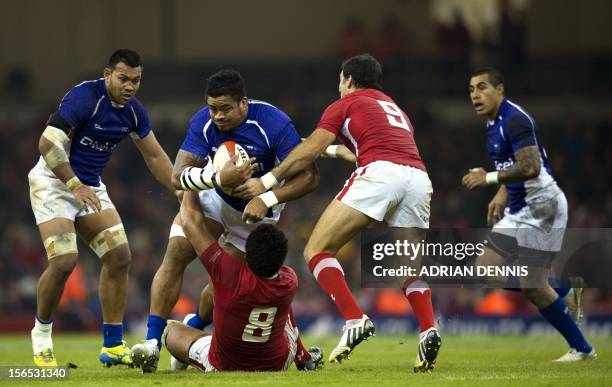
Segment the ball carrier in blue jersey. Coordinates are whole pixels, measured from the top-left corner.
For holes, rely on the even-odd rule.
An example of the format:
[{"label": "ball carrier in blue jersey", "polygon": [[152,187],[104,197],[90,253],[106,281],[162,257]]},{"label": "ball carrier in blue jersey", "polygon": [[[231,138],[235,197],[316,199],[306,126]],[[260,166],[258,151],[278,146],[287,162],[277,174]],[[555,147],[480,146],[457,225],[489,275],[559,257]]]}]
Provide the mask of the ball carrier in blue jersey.
[{"label": "ball carrier in blue jersey", "polygon": [[[176,189],[199,191],[199,199],[208,229],[215,238],[219,238],[221,246],[231,255],[244,259],[245,243],[249,234],[261,223],[277,223],[285,202],[296,199],[315,189],[319,182],[318,172],[313,164],[278,188],[267,192],[256,189],[253,183],[286,157],[295,146],[301,141],[289,117],[282,111],[266,102],[247,99],[244,81],[239,73],[233,70],[220,70],[208,79],[206,93],[206,106],[192,117],[186,137],[177,155],[174,166],[173,179]],[[153,280],[151,291],[151,302],[146,341],[132,348],[134,362],[145,372],[156,372],[161,346],[161,337],[171,310],[178,298],[181,289],[183,272],[196,255],[181,226],[178,214],[171,228],[167,249],[162,263]],[[238,167],[229,161],[218,173],[214,172],[207,161],[224,141],[234,141],[241,145],[251,157],[250,162]],[[203,290],[198,311],[185,321],[192,327],[201,329],[212,320],[212,287],[208,286]],[[309,362],[310,354],[298,343],[297,359],[302,365]],[[172,360],[172,369],[186,368],[185,364]],[[235,188],[231,197],[222,188]]]},{"label": "ball carrier in blue jersey", "polygon": [[[597,359],[596,351],[588,344],[567,307],[566,301],[573,301],[571,296],[577,296],[574,289],[564,288],[553,289],[549,284],[550,262],[561,249],[567,221],[567,202],[565,196],[552,176],[551,169],[534,120],[525,110],[505,97],[503,77],[499,71],[493,68],[484,67],[476,70],[472,75],[469,84],[470,98],[477,114],[487,118],[487,151],[496,168],[494,172],[487,172],[482,168],[473,168],[463,178],[462,182],[469,190],[490,185],[500,185],[499,190],[488,207],[488,223],[494,227],[489,237],[489,246],[476,264],[502,265],[506,259],[517,257],[519,264],[529,265],[530,276],[521,277],[519,286],[524,294],[539,310],[542,316],[563,335],[571,349],[556,362],[569,362]],[[575,314],[581,315],[578,309]]]},{"label": "ball carrier in blue jersey", "polygon": [[130,50],[121,49],[112,54],[101,79],[83,82],[73,88],[64,96],[58,109],[50,118],[39,142],[40,159],[29,175],[31,204],[48,257],[48,265],[39,281],[37,291],[37,311],[34,328],[31,333],[35,365],[40,366],[57,366],[51,335],[53,314],[60,300],[66,280],[75,267],[78,258],[77,233],[100,258],[102,265],[99,282],[99,297],[102,308],[104,342],[99,358],[107,366],[120,364],[131,365],[129,349],[123,340],[123,320],[127,297],[128,273],[131,257],[125,231],[120,217],[108,195],[100,176],[116,145],[129,135],[142,155],[150,171],[161,184],[174,193],[174,188],[171,182],[172,163],[156,139],[143,106],[135,97],[140,85],[143,66],[139,54]]}]

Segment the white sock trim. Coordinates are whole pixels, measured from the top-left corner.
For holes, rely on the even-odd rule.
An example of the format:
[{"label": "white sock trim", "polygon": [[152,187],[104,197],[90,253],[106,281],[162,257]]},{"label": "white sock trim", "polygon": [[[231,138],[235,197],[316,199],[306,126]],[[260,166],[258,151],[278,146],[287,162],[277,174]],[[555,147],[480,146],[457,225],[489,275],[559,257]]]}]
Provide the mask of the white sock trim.
[{"label": "white sock trim", "polygon": [[45,324],[35,319],[35,323],[34,327],[31,332],[32,345],[33,351],[35,354],[40,352],[46,349],[53,349],[52,332],[52,323]]},{"label": "white sock trim", "polygon": [[315,267],[313,271],[313,276],[314,274],[315,279],[318,279],[319,273],[323,270],[327,268],[334,268],[340,271],[344,277],[344,273],[342,268],[336,258],[332,257],[330,258],[326,258],[320,261]]},{"label": "white sock trim", "polygon": [[425,291],[430,290],[429,286],[428,285],[425,281],[421,280],[416,280],[407,286],[405,290],[405,295],[406,297],[410,294],[414,292],[421,292],[423,295]]}]

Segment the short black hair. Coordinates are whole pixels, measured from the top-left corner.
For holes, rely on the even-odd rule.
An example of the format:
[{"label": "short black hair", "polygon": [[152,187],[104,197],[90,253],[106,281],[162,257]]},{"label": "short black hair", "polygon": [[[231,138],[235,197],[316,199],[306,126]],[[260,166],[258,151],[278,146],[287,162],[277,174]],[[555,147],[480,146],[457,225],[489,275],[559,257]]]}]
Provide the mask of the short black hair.
[{"label": "short black hair", "polygon": [[207,79],[207,83],[205,96],[215,98],[228,95],[238,102],[239,101],[246,96],[246,88],[244,80],[238,71],[230,69],[224,69],[215,73]]},{"label": "short black hair", "polygon": [[270,224],[263,224],[258,226],[255,230],[251,232],[246,241],[246,261],[248,266],[257,276],[266,278],[274,276],[282,266],[288,251],[288,242],[284,234],[276,227]]},{"label": "short black hair", "polygon": [[472,73],[470,78],[481,75],[488,74],[489,82],[495,87],[501,84],[504,84],[504,78],[501,72],[496,68],[487,66],[483,66],[475,69]]},{"label": "short black hair", "polygon": [[354,56],[346,60],[342,63],[341,70],[344,77],[347,78],[351,76],[357,88],[372,88],[382,90],[381,82],[382,72],[382,66],[374,57],[369,54],[359,54],[361,55]]},{"label": "short black hair", "polygon": [[108,61],[107,67],[113,70],[117,64],[121,62],[127,65],[132,68],[142,66],[142,61],[140,55],[135,51],[128,49],[118,49],[111,55]]}]

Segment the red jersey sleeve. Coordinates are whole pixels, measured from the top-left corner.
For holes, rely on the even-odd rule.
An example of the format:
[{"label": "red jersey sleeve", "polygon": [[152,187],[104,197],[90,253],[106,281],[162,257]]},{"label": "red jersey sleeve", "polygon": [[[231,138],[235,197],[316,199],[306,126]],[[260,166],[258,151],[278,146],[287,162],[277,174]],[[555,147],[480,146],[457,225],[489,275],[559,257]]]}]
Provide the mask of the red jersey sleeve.
[{"label": "red jersey sleeve", "polygon": [[218,243],[214,243],[201,254],[200,260],[205,267],[209,275],[214,286],[226,286],[231,288],[235,288],[240,279],[240,274],[246,264],[223,250]]},{"label": "red jersey sleeve", "polygon": [[344,124],[344,121],[346,117],[344,108],[341,100],[337,100],[325,109],[317,125],[317,128],[321,128],[329,131],[337,136],[340,132]]}]

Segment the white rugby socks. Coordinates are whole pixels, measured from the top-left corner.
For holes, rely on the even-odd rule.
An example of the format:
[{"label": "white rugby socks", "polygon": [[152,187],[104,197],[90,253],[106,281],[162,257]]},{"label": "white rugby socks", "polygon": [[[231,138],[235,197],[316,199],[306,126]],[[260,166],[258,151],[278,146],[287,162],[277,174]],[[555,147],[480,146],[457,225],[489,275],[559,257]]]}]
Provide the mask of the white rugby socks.
[{"label": "white rugby socks", "polygon": [[52,336],[52,328],[53,322],[43,323],[37,318],[35,318],[35,323],[34,327],[31,332],[32,344],[34,353],[38,353],[45,349],[53,349]]}]

